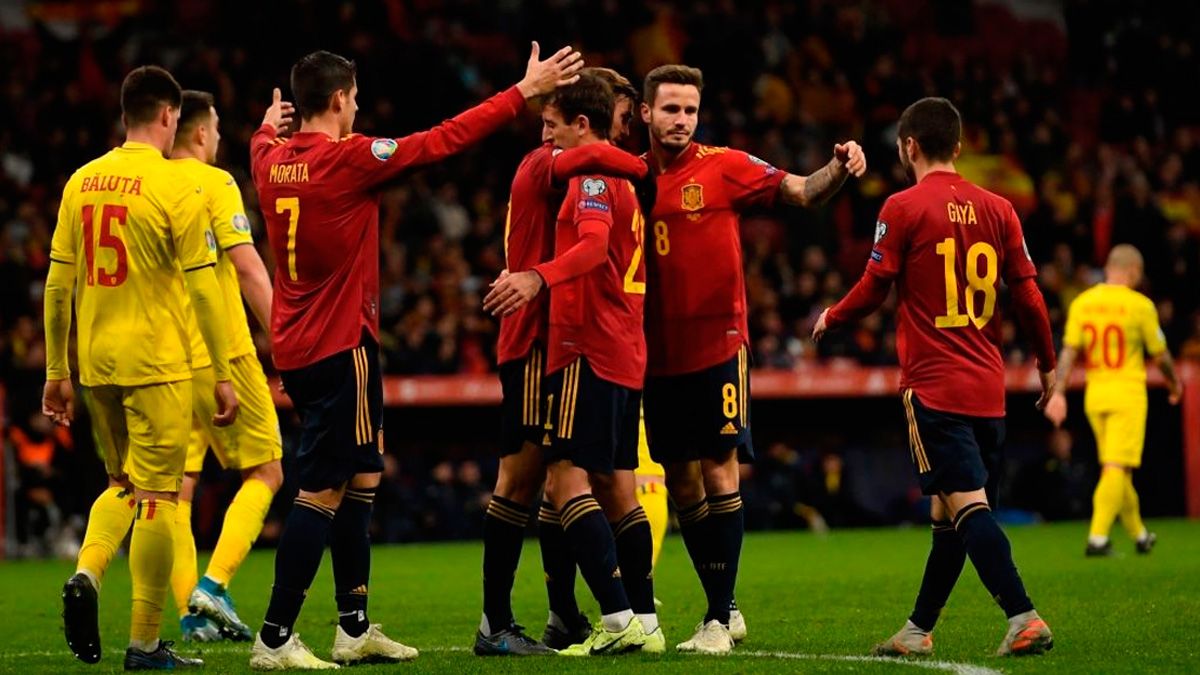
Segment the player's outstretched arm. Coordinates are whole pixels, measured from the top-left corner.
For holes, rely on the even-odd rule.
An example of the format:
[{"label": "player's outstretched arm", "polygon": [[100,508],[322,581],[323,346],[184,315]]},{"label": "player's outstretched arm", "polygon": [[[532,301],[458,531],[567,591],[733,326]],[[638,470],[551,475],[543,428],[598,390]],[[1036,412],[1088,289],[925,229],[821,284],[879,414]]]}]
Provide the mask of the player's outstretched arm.
[{"label": "player's outstretched arm", "polygon": [[569,46],[562,48],[545,60],[539,60],[540,46],[535,40],[531,45],[531,51],[525,75],[516,86],[526,100],[553,92],[556,88],[572,84],[579,80],[578,74],[584,65],[581,54]]},{"label": "player's outstretched arm", "polygon": [[849,176],[861,177],[865,173],[867,165],[865,154],[857,142],[849,141],[834,146],[834,154],[829,163],[809,176],[787,175],[780,185],[781,197],[787,203],[799,206],[810,207],[822,204],[837,192]]},{"label": "player's outstretched arm", "polygon": [[47,380],[44,387],[42,413],[58,424],[69,426],[73,416],[73,396],[68,359],[68,345],[71,322],[71,303],[75,280],[75,265],[52,260],[44,291],[44,325],[46,345]]},{"label": "player's outstretched arm", "polygon": [[225,251],[236,269],[241,292],[260,326],[269,332],[273,290],[272,284],[264,264],[253,245],[246,244],[229,248]]},{"label": "player's outstretched arm", "polygon": [[562,186],[569,182],[570,178],[587,174],[598,174],[636,181],[645,178],[649,168],[644,160],[609,143],[591,143],[562,151],[551,160],[551,180],[553,184]]},{"label": "player's outstretched arm", "polygon": [[885,302],[893,282],[867,270],[853,289],[839,302],[833,307],[827,308],[823,311],[813,328],[812,339],[818,342],[827,330],[836,329],[848,324],[856,322],[875,312]]}]

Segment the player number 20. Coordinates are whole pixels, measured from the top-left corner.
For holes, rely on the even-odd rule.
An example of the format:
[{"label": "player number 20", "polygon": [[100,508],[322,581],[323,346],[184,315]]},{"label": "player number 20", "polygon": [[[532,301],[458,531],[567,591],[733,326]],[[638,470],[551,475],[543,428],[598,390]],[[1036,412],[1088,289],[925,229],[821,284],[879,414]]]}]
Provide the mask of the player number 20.
[{"label": "player number 20", "polygon": [[[983,329],[994,314],[996,299],[995,283],[998,275],[997,255],[994,248],[986,242],[976,242],[967,250],[964,265],[968,282],[964,290],[966,315],[959,312],[959,287],[956,275],[956,241],[952,238],[946,238],[936,246],[936,253],[943,257],[946,298],[946,314],[934,317],[936,328],[961,328],[973,323],[977,329]],[[976,313],[976,295],[983,293],[982,311]],[[982,258],[984,272],[980,273],[980,258]]]},{"label": "player number 20", "polygon": [[286,198],[277,198],[275,204],[275,213],[280,214],[286,212],[288,216],[287,247],[287,266],[289,278],[293,281],[298,280],[296,264],[296,245],[297,231],[300,212],[299,200],[296,196]]}]

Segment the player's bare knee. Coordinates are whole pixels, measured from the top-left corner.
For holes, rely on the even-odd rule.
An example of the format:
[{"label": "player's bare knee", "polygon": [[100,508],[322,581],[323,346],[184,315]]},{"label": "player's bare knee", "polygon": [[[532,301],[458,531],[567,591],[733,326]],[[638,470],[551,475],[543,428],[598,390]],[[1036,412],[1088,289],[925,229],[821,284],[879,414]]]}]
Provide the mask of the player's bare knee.
[{"label": "player's bare knee", "polygon": [[707,495],[722,495],[737,492],[740,486],[740,468],[737,457],[736,452],[731,452],[727,457],[719,461],[713,460],[701,460],[701,469],[705,491]]},{"label": "player's bare knee", "polygon": [[297,499],[304,499],[315,502],[323,506],[336,511],[339,507],[345,493],[346,485],[339,487],[313,492],[302,490],[298,492]]},{"label": "player's bare knee", "polygon": [[372,473],[361,473],[355,474],[349,483],[349,487],[355,489],[374,489],[378,487],[381,482],[382,472],[374,472]]},{"label": "player's bare knee", "polygon": [[199,479],[199,472],[185,473],[178,496],[179,501],[188,502],[192,502],[194,498],[195,489]]},{"label": "player's bare knee", "polygon": [[283,479],[282,467],[280,460],[273,460],[253,467],[243,472],[243,480],[247,480],[254,479],[264,484],[274,493],[278,491],[282,485]]},{"label": "player's bare knee", "polygon": [[554,476],[547,480],[547,494],[556,508],[561,508],[564,503],[574,498],[591,492],[587,473],[568,462],[559,461],[551,464],[548,469],[548,476]]},{"label": "player's bare knee", "polygon": [[673,465],[665,468],[665,481],[668,492],[677,506],[681,508],[685,508],[704,500],[706,496],[703,479],[699,471],[698,463],[690,463],[693,465]]},{"label": "player's bare knee", "polygon": [[492,494],[526,506],[531,504],[538,491],[542,486],[546,474],[540,454],[540,448],[527,443],[520,453],[501,457],[496,485]]}]

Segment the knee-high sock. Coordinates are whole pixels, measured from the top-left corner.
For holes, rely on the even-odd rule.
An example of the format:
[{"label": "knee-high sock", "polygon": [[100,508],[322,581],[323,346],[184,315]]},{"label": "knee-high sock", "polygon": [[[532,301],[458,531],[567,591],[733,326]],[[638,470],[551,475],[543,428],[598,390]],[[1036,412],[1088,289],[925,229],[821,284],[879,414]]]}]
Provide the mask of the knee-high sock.
[{"label": "knee-high sock", "polygon": [[530,515],[528,506],[494,495],[489,503],[484,520],[483,591],[483,613],[488,626],[480,628],[489,634],[509,627],[514,621],[511,604],[511,594],[522,548],[525,530]]},{"label": "knee-high sock", "polygon": [[1131,472],[1125,472],[1125,489],[1120,516],[1121,522],[1131,537],[1138,541],[1147,531],[1140,514],[1140,502],[1138,494],[1133,484],[1133,480]]},{"label": "knee-high sock", "polygon": [[148,498],[139,501],[132,529],[129,559],[132,591],[132,606],[130,636],[130,645],[143,649],[153,648],[157,643],[167,591],[173,566],[176,507],[175,503],[160,499]]},{"label": "knee-high sock", "polygon": [[1093,497],[1093,514],[1088,536],[1108,538],[1113,523],[1117,515],[1121,510],[1126,494],[1126,473],[1122,468],[1104,466]]},{"label": "knee-high sock", "polygon": [[275,562],[275,579],[260,635],[267,647],[276,648],[283,645],[290,637],[306,593],[317,573],[336,511],[324,505],[303,497],[297,497],[293,507],[289,513],[276,551]]},{"label": "knee-high sock", "polygon": [[967,556],[964,543],[949,521],[935,521],[932,525],[932,542],[921,585],[910,620],[914,624],[926,632],[931,632],[961,573]]},{"label": "knee-high sock", "polygon": [[640,506],[627,513],[620,521],[611,524],[614,536],[622,582],[633,612],[642,619],[644,630],[652,633],[657,627],[657,619],[654,599],[652,563],[653,555],[652,534],[650,524],[643,510]]},{"label": "knee-high sock", "polygon": [[664,484],[660,482],[649,482],[638,486],[637,500],[645,513],[650,525],[652,541],[652,566],[656,567],[660,555],[667,531],[669,517],[667,492]]},{"label": "knee-high sock", "polygon": [[118,487],[109,487],[98,496],[91,507],[84,539],[77,559],[77,572],[87,573],[97,584],[101,581],[118,549],[129,531],[134,518],[136,502],[131,491]]},{"label": "knee-high sock", "polygon": [[262,529],[264,520],[272,503],[274,492],[266,483],[253,478],[245,480],[227,509],[219,538],[205,573],[207,577],[221,586],[227,586],[246,557]]},{"label": "knee-high sock", "polygon": [[739,492],[708,497],[709,516],[707,520],[707,526],[711,555],[710,561],[713,589],[709,597],[709,607],[705,617],[706,622],[715,619],[727,625],[733,600],[744,533],[744,511]]},{"label": "knee-high sock", "polygon": [[[631,607],[621,580],[614,537],[599,505],[591,494],[584,494],[567,501],[560,510],[562,526],[583,576],[597,601],[605,618],[628,613],[628,618],[632,618]],[[610,630],[620,626],[608,626]]]},{"label": "knee-high sock", "polygon": [[955,528],[963,540],[967,553],[984,585],[1009,618],[1033,610],[1033,603],[1028,597],[1012,557],[1010,543],[993,516],[992,512],[986,504],[978,502],[964,506],[954,518]]},{"label": "knee-high sock", "polygon": [[370,627],[367,613],[368,589],[370,570],[370,520],[375,492],[375,488],[348,488],[333,522],[330,541],[330,547],[335,583],[335,595],[341,628],[352,637],[358,637]]},{"label": "knee-high sock", "polygon": [[558,511],[548,502],[543,502],[539,511],[538,534],[550,612],[561,620],[566,628],[572,626],[577,622],[580,613],[574,591],[576,572],[576,561],[561,524]]},{"label": "knee-high sock", "polygon": [[174,543],[174,560],[170,582],[178,615],[182,617],[188,614],[188,602],[191,594],[197,583],[197,557],[192,525],[192,502],[180,500],[176,505]]},{"label": "knee-high sock", "polygon": [[695,504],[678,508],[678,519],[683,540],[707,599],[707,603],[710,608],[718,601],[719,594],[712,570],[712,562],[716,554],[711,550],[716,546],[711,538],[709,527],[710,509],[708,501],[701,501]]}]

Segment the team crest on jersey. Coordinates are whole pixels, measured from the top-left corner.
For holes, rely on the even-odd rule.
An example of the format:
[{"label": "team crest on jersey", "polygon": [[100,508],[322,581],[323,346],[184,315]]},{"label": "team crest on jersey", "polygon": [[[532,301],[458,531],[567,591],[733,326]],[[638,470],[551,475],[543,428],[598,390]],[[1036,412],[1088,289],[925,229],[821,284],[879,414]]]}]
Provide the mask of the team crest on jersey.
[{"label": "team crest on jersey", "polygon": [[397,144],[395,140],[391,139],[375,139],[371,144],[370,148],[373,156],[380,161],[387,161],[393,155],[397,148]]},{"label": "team crest on jersey", "polygon": [[691,211],[697,211],[704,207],[704,203],[703,186],[697,183],[690,183],[683,186],[681,190],[682,195],[681,202],[681,207],[686,210]]},{"label": "team crest on jersey", "polygon": [[589,178],[582,181],[581,186],[581,191],[588,196],[593,197],[606,193],[607,187],[604,181],[600,179]]},{"label": "team crest on jersey", "polygon": [[205,235],[206,241],[209,251],[215,253],[217,250],[217,242],[215,236],[212,231],[205,229]]},{"label": "team crest on jersey", "polygon": [[244,214],[238,213],[232,217],[232,225],[234,230],[243,234],[248,234],[250,231],[250,225],[247,218]]},{"label": "team crest on jersey", "polygon": [[879,220],[876,225],[874,237],[874,243],[877,244],[886,236],[888,229],[887,225],[883,220]]}]

